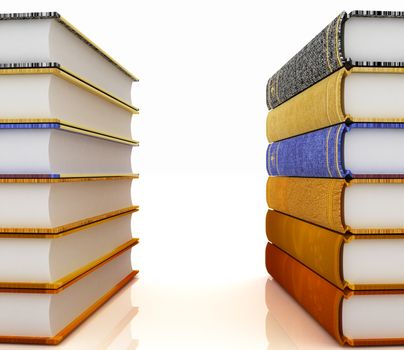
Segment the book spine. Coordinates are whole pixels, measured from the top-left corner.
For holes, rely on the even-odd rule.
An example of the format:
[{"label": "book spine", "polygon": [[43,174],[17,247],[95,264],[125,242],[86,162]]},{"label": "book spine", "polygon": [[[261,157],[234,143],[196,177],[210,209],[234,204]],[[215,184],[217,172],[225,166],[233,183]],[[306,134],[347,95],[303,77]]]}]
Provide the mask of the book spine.
[{"label": "book spine", "polygon": [[342,233],[346,231],[342,216],[343,194],[346,183],[343,179],[306,178],[288,177],[269,177],[267,183],[267,202],[269,207],[278,211],[333,230]]},{"label": "book spine", "polygon": [[270,78],[267,84],[267,104],[269,109],[273,109],[289,99],[332,73],[344,65],[344,60],[342,52],[341,34],[342,30],[342,25],[346,18],[346,13],[344,11],[337,17],[292,58],[277,72]]},{"label": "book spine", "polygon": [[310,313],[312,317],[318,321],[323,328],[341,344],[344,344],[344,339],[341,335],[340,312],[344,295],[343,292],[279,249],[268,242],[266,250],[266,267],[268,272],[304,309]]},{"label": "book spine", "polygon": [[344,290],[345,286],[341,269],[342,265],[341,260],[341,254],[345,240],[344,235],[308,223],[269,209],[266,219],[266,231],[268,240],[303,264],[308,267],[339,288]]},{"label": "book spine", "polygon": [[323,177],[343,178],[350,174],[344,167],[343,163],[342,146],[343,139],[345,132],[350,129],[344,124],[340,124],[335,126],[319,130],[284,140],[272,143],[268,146],[267,153],[267,172],[271,176]]},{"label": "book spine", "polygon": [[328,77],[302,92],[268,113],[267,120],[267,137],[269,142],[274,142],[305,133],[338,124],[344,122],[346,119],[342,106],[342,92],[343,80],[349,72],[344,68],[334,73]]}]

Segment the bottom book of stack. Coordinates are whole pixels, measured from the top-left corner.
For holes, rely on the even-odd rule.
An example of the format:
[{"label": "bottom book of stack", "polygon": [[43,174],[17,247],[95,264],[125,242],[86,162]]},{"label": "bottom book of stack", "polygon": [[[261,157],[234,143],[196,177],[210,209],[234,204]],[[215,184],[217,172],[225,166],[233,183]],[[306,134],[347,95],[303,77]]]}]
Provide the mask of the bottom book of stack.
[{"label": "bottom book of stack", "polygon": [[339,343],[353,346],[376,345],[393,345],[404,344],[404,289],[376,290],[341,290],[271,243],[267,243],[266,251],[266,267],[271,276],[307,311],[319,322],[322,327],[336,339]]}]

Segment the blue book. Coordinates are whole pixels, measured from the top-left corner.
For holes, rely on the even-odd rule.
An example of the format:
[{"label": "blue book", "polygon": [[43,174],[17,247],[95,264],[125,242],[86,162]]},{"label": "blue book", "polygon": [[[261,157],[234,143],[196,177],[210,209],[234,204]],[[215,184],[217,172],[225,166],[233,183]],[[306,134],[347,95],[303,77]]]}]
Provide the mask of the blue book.
[{"label": "blue book", "polygon": [[270,176],[317,177],[333,178],[384,177],[404,177],[404,123],[354,123],[350,125],[340,124],[269,144],[267,151],[267,171]]}]

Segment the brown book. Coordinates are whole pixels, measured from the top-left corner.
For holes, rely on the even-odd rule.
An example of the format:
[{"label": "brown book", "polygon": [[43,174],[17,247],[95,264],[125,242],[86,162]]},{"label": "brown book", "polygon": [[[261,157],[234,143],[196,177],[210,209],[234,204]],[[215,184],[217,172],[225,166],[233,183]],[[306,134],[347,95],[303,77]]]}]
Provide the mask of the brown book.
[{"label": "brown book", "polygon": [[273,210],[269,210],[266,219],[266,233],[269,241],[341,289],[361,290],[404,289],[404,273],[402,267],[404,263],[404,235],[376,235],[372,234],[364,235],[341,234],[278,212]]},{"label": "brown book", "polygon": [[348,344],[352,346],[377,345],[395,345],[404,344],[404,332],[402,325],[404,318],[404,290],[374,291],[351,291],[339,289],[269,242],[266,249],[266,266],[269,273],[312,317],[318,321],[321,326],[341,344]]}]

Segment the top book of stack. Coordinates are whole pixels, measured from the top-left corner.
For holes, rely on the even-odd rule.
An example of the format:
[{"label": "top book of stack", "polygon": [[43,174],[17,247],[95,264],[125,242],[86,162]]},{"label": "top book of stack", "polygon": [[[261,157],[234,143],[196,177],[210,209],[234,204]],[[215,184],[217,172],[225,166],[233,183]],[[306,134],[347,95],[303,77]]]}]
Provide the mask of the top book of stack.
[{"label": "top book of stack", "polygon": [[56,12],[36,12],[29,13],[0,14],[0,44],[1,48],[0,57],[0,68],[6,69],[11,68],[58,68],[95,87],[126,104],[131,105],[131,82],[139,80]]},{"label": "top book of stack", "polygon": [[353,67],[404,67],[404,12],[396,11],[354,11],[348,14],[344,11],[336,18],[293,57],[277,72],[269,80],[267,86],[267,104],[269,109],[273,109],[341,68],[349,69]]}]

